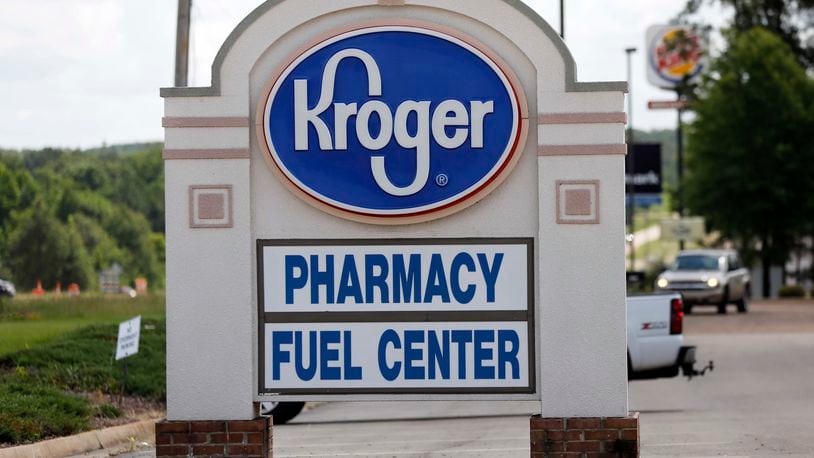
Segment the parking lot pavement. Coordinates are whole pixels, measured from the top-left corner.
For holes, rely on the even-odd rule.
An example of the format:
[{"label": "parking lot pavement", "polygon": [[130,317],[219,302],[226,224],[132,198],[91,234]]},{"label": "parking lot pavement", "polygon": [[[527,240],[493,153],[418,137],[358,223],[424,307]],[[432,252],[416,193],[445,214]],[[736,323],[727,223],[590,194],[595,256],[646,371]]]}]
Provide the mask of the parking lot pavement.
[{"label": "parking lot pavement", "polygon": [[698,361],[715,360],[716,369],[710,375],[688,381],[681,378],[631,382],[630,387],[630,409],[641,411],[641,427],[642,451],[645,456],[814,456],[814,303],[755,303],[748,314],[717,315],[712,308],[708,313],[702,309],[688,318],[685,327],[686,343],[698,346]]},{"label": "parking lot pavement", "polygon": [[686,315],[684,334],[688,336],[699,334],[788,333],[801,333],[814,332],[814,301],[790,300],[774,300],[772,301],[754,301],[750,306],[749,312],[745,314],[736,313],[734,306],[730,305],[726,315],[718,315],[715,307],[707,306],[695,306],[692,315]]}]

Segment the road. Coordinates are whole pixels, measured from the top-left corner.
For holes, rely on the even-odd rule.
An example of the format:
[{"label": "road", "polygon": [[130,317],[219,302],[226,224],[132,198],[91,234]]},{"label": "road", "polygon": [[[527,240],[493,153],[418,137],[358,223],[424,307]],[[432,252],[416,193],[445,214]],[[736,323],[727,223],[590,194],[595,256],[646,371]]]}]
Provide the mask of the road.
[{"label": "road", "polygon": [[[637,253],[642,254],[637,250],[646,244],[661,239],[661,225],[654,225],[637,231],[634,233],[633,246],[637,251]],[[640,255],[636,260],[634,268],[630,270],[638,270],[642,271],[647,269],[648,259],[642,259]],[[626,242],[625,247],[625,253],[626,259],[630,256],[631,244]]]},{"label": "road", "polygon": [[642,440],[646,454],[652,456],[697,456],[725,454],[729,456],[812,456],[814,452],[814,304],[801,302],[793,303],[782,302],[773,304],[754,304],[747,315],[715,315],[715,308],[700,308],[686,320],[686,342],[699,346],[699,357],[716,361],[715,372],[706,377],[688,382],[676,379],[630,383],[630,407],[642,412]]},{"label": "road", "polygon": [[[699,346],[699,358],[714,359],[717,367],[712,374],[689,382],[682,378],[631,382],[630,387],[630,408],[641,412],[641,435],[643,456],[812,456],[814,452],[814,303],[792,304],[753,304],[750,314],[722,316],[701,308],[686,321],[686,340]],[[290,425],[275,426],[275,457],[344,456],[528,456],[528,416],[537,409],[537,403],[453,402],[383,402],[379,403],[327,403],[305,412]]]},{"label": "road", "polygon": [[[753,304],[749,314],[716,315],[714,308],[698,308],[685,322],[686,341],[699,347],[698,359],[714,359],[716,366],[714,373],[690,381],[680,378],[634,382],[630,383],[630,408],[641,412],[642,456],[681,457],[814,456],[814,302]],[[333,402],[321,404],[304,412],[290,424],[274,426],[274,457],[344,456],[348,457],[411,456],[446,457],[527,457],[529,448],[528,417],[539,409],[537,402],[386,402],[364,403]],[[150,451],[130,455],[136,457],[153,456]]]}]

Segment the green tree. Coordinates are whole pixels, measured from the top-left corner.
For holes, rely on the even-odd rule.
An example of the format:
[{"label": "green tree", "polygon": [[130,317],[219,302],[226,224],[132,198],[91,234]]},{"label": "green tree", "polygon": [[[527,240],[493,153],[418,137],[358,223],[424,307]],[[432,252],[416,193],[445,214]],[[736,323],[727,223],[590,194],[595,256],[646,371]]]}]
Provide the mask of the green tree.
[{"label": "green tree", "polygon": [[82,239],[83,244],[90,255],[92,260],[93,266],[95,272],[100,272],[110,267],[114,262],[123,265],[127,264],[129,260],[127,254],[118,246],[116,242],[103,228],[96,220],[84,214],[78,213],[70,216],[69,220],[76,228]]},{"label": "green tree", "polygon": [[163,285],[163,269],[159,262],[159,256],[155,249],[151,236],[150,224],[143,215],[122,205],[114,206],[114,210],[110,217],[103,219],[101,223],[107,233],[111,235],[126,256],[122,265],[125,271],[125,279],[130,280],[139,276],[144,276],[154,285]]},{"label": "green tree", "polygon": [[814,20],[814,0],[688,0],[684,15],[697,13],[704,4],[713,4],[717,3],[732,8],[733,14],[730,26],[733,30],[744,32],[759,27],[767,29],[777,35],[786,43],[797,58],[805,66],[814,70],[814,46],[804,41],[809,38]]},{"label": "green tree", "polygon": [[[48,288],[58,279],[65,283],[66,270],[84,272],[81,284],[86,290],[95,283],[96,273],[109,267],[112,262],[118,262],[125,270],[122,280],[127,282],[138,276],[146,276],[154,287],[162,287],[164,272],[163,245],[164,213],[163,182],[163,163],[160,145],[144,144],[105,148],[100,150],[78,151],[51,149],[24,152],[0,150],[0,276],[11,274],[25,280],[17,282],[23,287],[31,286],[40,277]],[[48,248],[48,254],[38,250],[43,246]],[[25,249],[31,245],[38,249]]]},{"label": "green tree", "polygon": [[688,206],[695,213],[701,215],[724,236],[736,242],[747,257],[758,258],[763,266],[763,296],[769,293],[769,267],[784,262],[809,221],[814,217],[814,145],[810,132],[814,124],[814,84],[783,41],[765,29],[757,28],[746,32],[730,34],[728,49],[713,62],[711,76],[706,78],[700,89],[700,98],[693,105],[697,115],[689,130],[688,163],[685,192]]},{"label": "green tree", "polygon": [[18,185],[15,173],[0,161],[0,232],[8,224],[12,211],[19,207],[21,196],[21,192]]},{"label": "green tree", "polygon": [[42,200],[38,200],[32,207],[15,216],[15,227],[9,235],[8,249],[15,282],[23,288],[35,287],[37,279],[42,280],[44,287],[52,287],[58,281],[65,285],[76,281],[82,288],[89,289],[95,287],[95,275],[91,258],[87,252],[76,225],[72,223],[64,224],[59,220]]},{"label": "green tree", "polygon": [[153,231],[164,232],[164,184],[163,161],[160,147],[152,147],[152,148],[125,156],[115,164],[111,171],[113,175],[111,186],[105,195],[112,201],[125,204],[131,209],[143,214],[148,220]]},{"label": "green tree", "polygon": [[23,167],[22,161],[17,157],[5,153],[0,156],[0,278],[11,278],[8,250],[8,234],[12,227],[12,218],[15,212],[30,206],[36,196],[37,190],[36,184],[29,173]]}]

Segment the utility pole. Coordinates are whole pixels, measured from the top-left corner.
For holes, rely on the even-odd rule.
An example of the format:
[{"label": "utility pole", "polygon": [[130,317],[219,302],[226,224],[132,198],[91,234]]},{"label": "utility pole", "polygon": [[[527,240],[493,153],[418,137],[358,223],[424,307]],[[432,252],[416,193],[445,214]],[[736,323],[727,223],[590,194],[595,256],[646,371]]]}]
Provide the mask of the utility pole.
[{"label": "utility pole", "polygon": [[563,40],[564,40],[565,36],[564,9],[564,0],[560,0],[560,35]]},{"label": "utility pole", "polygon": [[630,47],[625,49],[627,59],[628,105],[628,133],[627,137],[628,145],[628,152],[627,156],[628,170],[631,181],[627,186],[630,224],[629,224],[631,237],[630,242],[630,267],[631,271],[635,271],[635,182],[635,149],[633,121],[632,82],[631,60],[632,54],[638,50],[634,47]]},{"label": "utility pole", "polygon": [[175,87],[184,87],[188,86],[188,59],[190,26],[190,13],[192,0],[178,0],[177,28],[176,37],[175,72]]},{"label": "utility pole", "polygon": [[[683,168],[684,164],[683,153],[683,137],[682,114],[683,109],[679,106],[677,110],[677,176],[678,180],[677,197],[677,208],[679,215],[679,219],[683,221],[684,213],[683,178]],[[679,104],[682,100],[682,93],[683,83],[676,87],[676,93]],[[679,249],[684,251],[685,243],[682,238],[679,242]]]}]

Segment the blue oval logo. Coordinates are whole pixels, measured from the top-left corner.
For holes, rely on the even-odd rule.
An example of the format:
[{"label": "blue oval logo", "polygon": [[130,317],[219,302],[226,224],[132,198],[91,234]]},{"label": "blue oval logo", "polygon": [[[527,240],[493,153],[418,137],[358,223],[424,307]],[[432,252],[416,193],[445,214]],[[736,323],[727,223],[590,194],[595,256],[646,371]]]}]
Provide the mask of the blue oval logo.
[{"label": "blue oval logo", "polygon": [[338,35],[307,50],[286,67],[271,87],[264,105],[262,124],[267,151],[275,166],[296,189],[345,216],[359,215],[383,219],[428,215],[470,202],[490,191],[495,180],[506,173],[521,145],[521,104],[508,76],[486,53],[459,39],[433,30],[410,26],[369,27]]}]

